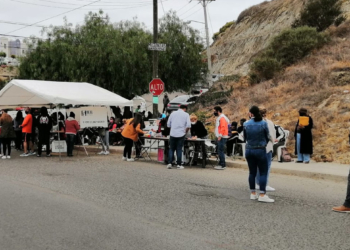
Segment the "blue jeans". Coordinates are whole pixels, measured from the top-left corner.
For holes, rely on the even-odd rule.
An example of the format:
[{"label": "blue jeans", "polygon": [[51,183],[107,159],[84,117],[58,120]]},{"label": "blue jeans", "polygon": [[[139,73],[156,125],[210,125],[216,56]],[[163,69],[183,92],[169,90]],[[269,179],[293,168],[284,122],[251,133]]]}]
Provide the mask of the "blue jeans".
[{"label": "blue jeans", "polygon": [[185,136],[181,137],[170,137],[170,143],[169,141],[170,146],[169,151],[168,162],[170,165],[173,161],[174,152],[176,151],[177,155],[177,165],[180,166],[182,165],[182,149],[184,145]]},{"label": "blue jeans", "polygon": [[[271,168],[272,156],[272,152],[268,152],[270,153],[267,153],[268,169],[266,181],[266,185],[268,185],[269,181],[269,177]],[[259,186],[260,174],[259,170],[258,168],[256,179],[256,182]]]},{"label": "blue jeans", "polygon": [[268,169],[268,161],[265,147],[261,149],[246,149],[246,159],[248,164],[249,170],[249,184],[251,191],[255,191],[255,180],[257,173],[258,169],[260,173],[260,180],[259,178],[260,188],[260,193],[266,193],[266,185]]},{"label": "blue jeans", "polygon": [[225,158],[224,148],[226,144],[227,140],[227,138],[221,138],[221,140],[217,142],[218,151],[219,161],[219,165],[223,167],[226,167]]},{"label": "blue jeans", "polygon": [[73,152],[75,141],[75,135],[73,134],[66,134],[67,151],[67,156],[73,156]]},{"label": "blue jeans", "polygon": [[299,133],[297,133],[297,149],[298,161],[300,161],[309,162],[310,160],[310,154],[304,154],[300,153],[301,141],[301,134]]}]

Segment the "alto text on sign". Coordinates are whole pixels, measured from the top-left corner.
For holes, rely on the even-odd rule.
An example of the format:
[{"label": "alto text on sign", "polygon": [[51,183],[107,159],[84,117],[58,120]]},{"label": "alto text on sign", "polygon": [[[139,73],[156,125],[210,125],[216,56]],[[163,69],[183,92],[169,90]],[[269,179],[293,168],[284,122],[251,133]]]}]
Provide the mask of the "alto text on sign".
[{"label": "alto text on sign", "polygon": [[155,79],[154,79],[150,82],[149,87],[150,92],[155,96],[159,96],[164,91],[165,85],[163,81],[161,79],[157,78]]}]

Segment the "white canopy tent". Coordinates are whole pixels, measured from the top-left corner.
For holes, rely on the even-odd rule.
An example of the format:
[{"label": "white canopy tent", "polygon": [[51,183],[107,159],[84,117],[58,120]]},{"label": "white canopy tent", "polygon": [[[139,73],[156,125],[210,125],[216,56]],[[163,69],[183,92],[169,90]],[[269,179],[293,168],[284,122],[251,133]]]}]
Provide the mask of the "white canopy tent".
[{"label": "white canopy tent", "polygon": [[133,106],[133,101],[124,98],[118,95],[100,87],[88,83],[80,82],[57,82],[49,81],[27,80],[13,80],[5,86],[0,92],[0,107],[19,106],[32,106],[55,105],[78,105],[101,106]]}]

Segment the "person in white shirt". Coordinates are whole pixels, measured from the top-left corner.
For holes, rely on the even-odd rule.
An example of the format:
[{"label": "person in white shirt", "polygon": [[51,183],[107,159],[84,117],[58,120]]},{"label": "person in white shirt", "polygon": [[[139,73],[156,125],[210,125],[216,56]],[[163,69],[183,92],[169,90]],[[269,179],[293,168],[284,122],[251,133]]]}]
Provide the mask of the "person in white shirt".
[{"label": "person in white shirt", "polygon": [[182,149],[184,145],[185,137],[188,131],[190,130],[191,126],[190,116],[187,112],[187,106],[181,105],[179,110],[172,112],[168,120],[167,125],[170,129],[170,140],[169,142],[170,146],[169,153],[167,169],[172,169],[172,163],[175,150],[177,155],[177,169],[185,169],[182,165]]},{"label": "person in white shirt", "polygon": [[[268,185],[269,181],[269,176],[271,168],[272,157],[273,149],[273,145],[272,141],[274,142],[276,139],[276,132],[274,123],[270,120],[266,118],[266,114],[267,112],[266,108],[262,107],[259,107],[261,115],[262,115],[263,119],[267,122],[269,130],[270,135],[272,139],[273,140],[269,141],[266,147],[266,150],[268,162],[268,169],[266,185],[266,191],[270,191],[271,192],[276,190],[272,187]],[[259,184],[259,171],[256,178],[257,187]]]}]

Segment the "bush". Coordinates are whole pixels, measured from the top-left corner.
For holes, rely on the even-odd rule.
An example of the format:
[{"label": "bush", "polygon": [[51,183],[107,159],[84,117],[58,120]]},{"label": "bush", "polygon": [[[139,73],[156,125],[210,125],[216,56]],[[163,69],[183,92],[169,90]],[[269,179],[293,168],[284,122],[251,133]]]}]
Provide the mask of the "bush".
[{"label": "bush", "polygon": [[227,22],[224,26],[220,28],[219,32],[215,33],[214,33],[213,38],[214,42],[219,36],[219,35],[223,33],[229,28],[236,23],[233,21],[231,22]]},{"label": "bush", "polygon": [[281,63],[275,58],[267,56],[261,56],[255,60],[251,66],[251,70],[256,74],[250,74],[251,83],[258,83],[261,81],[271,79],[279,72],[281,71],[282,67]]},{"label": "bush", "polygon": [[0,52],[0,57],[6,57],[6,53],[4,52]]},{"label": "bush", "polygon": [[293,27],[307,26],[316,28],[318,32],[323,31],[333,24],[337,25],[337,26],[341,24],[346,19],[342,14],[341,6],[342,2],[341,0],[310,0],[303,11],[302,9],[300,14],[300,18],[294,22]]},{"label": "bush", "polygon": [[274,38],[268,48],[267,52],[268,56],[273,57],[280,61],[283,66],[288,66],[296,62],[304,57],[313,50],[321,47],[329,40],[329,36],[322,33],[318,33],[315,28],[305,27],[298,27],[300,28],[285,30],[279,35]]},{"label": "bush", "polygon": [[15,59],[17,57],[15,55],[11,55],[11,58]]},{"label": "bush", "polygon": [[284,68],[300,60],[313,50],[321,47],[329,40],[329,36],[325,34],[317,32],[316,28],[306,27],[298,27],[300,28],[286,30],[274,38],[270,44],[253,62],[251,66],[251,71],[250,75],[254,75],[253,79],[257,82],[264,80],[272,79],[276,74]]}]

